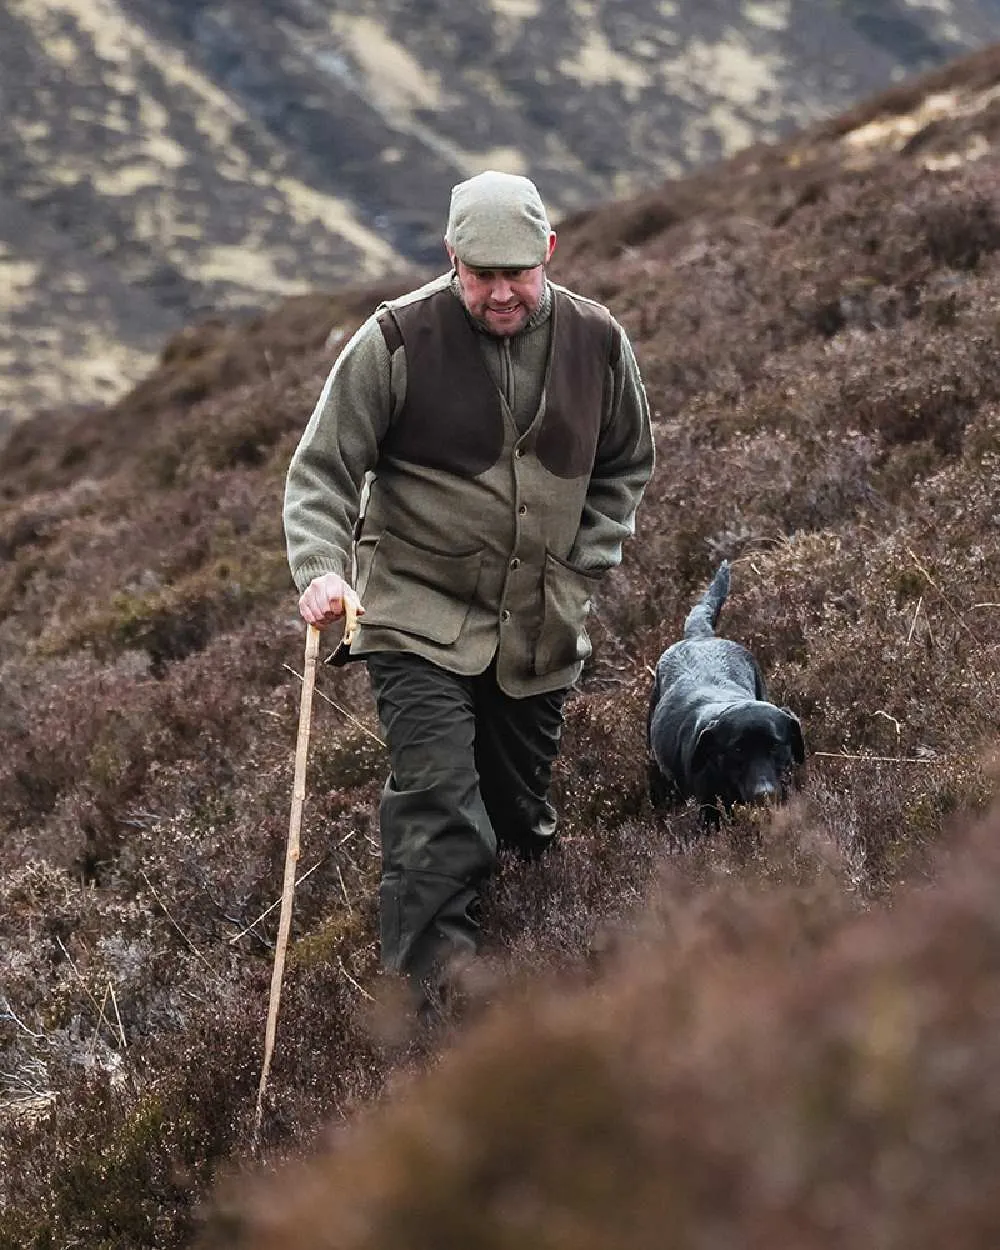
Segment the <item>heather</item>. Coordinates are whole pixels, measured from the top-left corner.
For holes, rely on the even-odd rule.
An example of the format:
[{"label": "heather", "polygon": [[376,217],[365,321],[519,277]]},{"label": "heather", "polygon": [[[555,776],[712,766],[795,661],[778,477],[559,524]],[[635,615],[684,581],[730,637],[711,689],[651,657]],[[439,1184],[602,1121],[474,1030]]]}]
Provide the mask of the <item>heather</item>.
[{"label": "heather", "polygon": [[[622,567],[608,578],[593,611],[594,654],[570,703],[555,787],[564,840],[541,865],[502,864],[487,901],[487,955],[456,1012],[432,1035],[408,1032],[378,971],[374,895],[379,860],[375,809],[386,766],[362,666],[321,669],[315,699],[300,877],[260,1152],[250,1148],[288,817],[304,635],[284,560],[279,511],[285,466],[338,348],[385,288],[301,297],[253,320],[205,321],[171,340],[147,381],[108,410],[45,415],[17,427],[0,451],[0,1049],[0,1246],[615,1246],[741,1244],[995,1245],[1000,1211],[992,1190],[998,1159],[996,745],[1000,723],[1000,176],[996,54],[889,94],[832,124],[564,225],[552,276],[609,304],[631,333],[655,415],[658,464]],[[758,655],[774,698],[801,716],[809,757],[791,804],[778,814],[739,812],[708,837],[691,809],[654,814],[646,799],[643,730],[651,668],[722,557],[733,562],[733,592],[720,626]],[[926,119],[927,101],[951,95],[950,109]]]}]

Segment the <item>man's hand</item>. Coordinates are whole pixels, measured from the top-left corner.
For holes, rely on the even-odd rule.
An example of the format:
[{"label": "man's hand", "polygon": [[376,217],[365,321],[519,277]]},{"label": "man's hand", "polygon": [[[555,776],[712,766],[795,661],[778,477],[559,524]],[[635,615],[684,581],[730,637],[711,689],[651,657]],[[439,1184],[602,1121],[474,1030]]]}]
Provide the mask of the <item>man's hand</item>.
[{"label": "man's hand", "polygon": [[306,622],[320,628],[338,619],[345,614],[347,603],[351,603],[360,617],[365,611],[354,589],[338,574],[328,573],[312,580],[301,596],[299,602],[300,614]]}]

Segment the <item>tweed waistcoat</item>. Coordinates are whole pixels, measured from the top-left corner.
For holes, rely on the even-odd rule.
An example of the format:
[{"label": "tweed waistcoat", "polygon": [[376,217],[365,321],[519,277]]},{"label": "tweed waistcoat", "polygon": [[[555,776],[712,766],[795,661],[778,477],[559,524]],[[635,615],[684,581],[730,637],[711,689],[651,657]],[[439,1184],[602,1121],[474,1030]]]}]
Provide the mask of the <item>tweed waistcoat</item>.
[{"label": "tweed waistcoat", "polygon": [[527,429],[520,432],[486,365],[478,332],[451,289],[440,288],[419,299],[385,305],[376,315],[389,355],[405,353],[405,395],[382,440],[365,516],[356,540],[357,586],[366,609],[353,653],[406,649],[464,675],[483,671],[496,655],[498,681],[509,694],[521,696],[572,684],[591,648],[584,624],[601,570],[570,565],[567,558],[576,540],[609,401],[608,386],[620,352],[620,335],[608,312],[600,306],[554,286],[549,348],[539,406]]}]

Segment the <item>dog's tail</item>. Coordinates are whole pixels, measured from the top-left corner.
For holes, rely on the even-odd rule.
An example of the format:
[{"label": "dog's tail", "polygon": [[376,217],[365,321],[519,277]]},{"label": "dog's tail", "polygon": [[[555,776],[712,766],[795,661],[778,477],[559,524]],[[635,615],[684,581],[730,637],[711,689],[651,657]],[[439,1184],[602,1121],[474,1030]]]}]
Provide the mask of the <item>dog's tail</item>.
[{"label": "dog's tail", "polygon": [[714,636],[715,628],[723,605],[728,595],[730,587],[730,572],[728,560],[723,560],[705,593],[692,609],[685,620],[684,638],[702,638]]}]

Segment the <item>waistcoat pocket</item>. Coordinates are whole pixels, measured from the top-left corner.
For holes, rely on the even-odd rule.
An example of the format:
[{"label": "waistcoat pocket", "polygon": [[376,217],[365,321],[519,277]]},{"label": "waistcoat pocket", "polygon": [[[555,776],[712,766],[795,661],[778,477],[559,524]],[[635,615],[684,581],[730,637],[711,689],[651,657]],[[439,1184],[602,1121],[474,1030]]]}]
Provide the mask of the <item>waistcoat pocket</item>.
[{"label": "waistcoat pocket", "polygon": [[585,628],[585,620],[590,610],[592,597],[599,583],[601,574],[583,571],[546,552],[544,571],[544,608],[542,625],[535,652],[534,667],[536,676],[543,676],[586,659],[591,653],[592,647]]},{"label": "waistcoat pocket", "polygon": [[482,549],[462,554],[448,554],[426,549],[386,529],[376,538],[362,537],[357,544],[358,588],[366,612],[361,621],[362,627],[380,626],[412,634],[443,645],[453,644],[458,638],[474,597],[483,558]]}]

